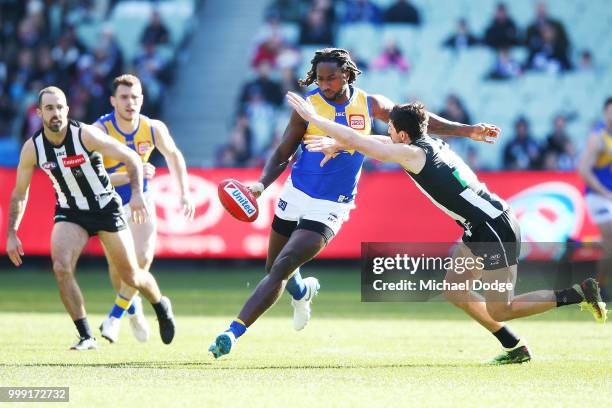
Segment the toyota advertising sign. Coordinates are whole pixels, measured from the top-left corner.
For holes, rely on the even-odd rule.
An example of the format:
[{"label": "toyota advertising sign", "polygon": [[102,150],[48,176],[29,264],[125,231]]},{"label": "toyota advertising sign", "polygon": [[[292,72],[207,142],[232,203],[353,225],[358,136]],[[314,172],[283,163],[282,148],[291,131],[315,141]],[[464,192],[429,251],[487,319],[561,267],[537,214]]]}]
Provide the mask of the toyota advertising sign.
[{"label": "toyota advertising sign", "polygon": [[[155,201],[158,223],[157,257],[265,258],[270,227],[279,195],[288,172],[267,189],[258,201],[260,214],[252,224],[238,221],[225,212],[217,196],[217,185],[222,179],[233,178],[247,184],[258,180],[260,169],[189,169],[190,190],[196,206],[195,220],[188,222],[182,216],[179,191],[166,169],[159,169],[150,185]],[[452,242],[462,234],[460,228],[431,203],[405,174],[397,172],[364,173],[359,184],[356,207],[338,235],[319,257],[328,258],[359,258],[361,242]],[[480,178],[491,191],[508,200],[520,220],[524,242],[564,242],[569,238],[585,241],[596,241],[599,236],[586,211],[582,194],[584,186],[577,174],[553,172],[523,172],[519,173],[498,172],[480,174]],[[33,179],[28,206],[19,231],[26,255],[49,255],[50,243],[55,198],[50,182],[42,172],[36,171]],[[15,169],[0,169],[0,226],[4,232],[12,187],[15,180]],[[95,238],[85,249],[88,254],[101,255],[103,251]],[[0,252],[5,253],[6,235],[3,231],[0,235]]]}]

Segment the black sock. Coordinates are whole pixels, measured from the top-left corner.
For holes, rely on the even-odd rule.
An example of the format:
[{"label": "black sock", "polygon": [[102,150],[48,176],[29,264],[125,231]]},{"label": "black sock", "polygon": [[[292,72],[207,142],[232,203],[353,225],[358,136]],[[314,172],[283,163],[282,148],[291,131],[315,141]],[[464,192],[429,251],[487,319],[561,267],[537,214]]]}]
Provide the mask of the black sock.
[{"label": "black sock", "polygon": [[158,318],[163,318],[167,316],[167,306],[163,303],[161,301],[155,304],[152,303],[152,305]]},{"label": "black sock", "polygon": [[74,323],[78,331],[81,338],[93,338],[93,335],[90,328],[86,317],[84,318],[75,320]]},{"label": "black sock", "polygon": [[520,340],[507,326],[503,326],[502,328],[493,334],[500,342],[504,348],[512,348],[516,346]]},{"label": "black sock", "polygon": [[557,307],[568,305],[581,303],[583,301],[583,297],[579,294],[577,290],[573,288],[570,288],[559,290],[554,291],[557,303]]}]

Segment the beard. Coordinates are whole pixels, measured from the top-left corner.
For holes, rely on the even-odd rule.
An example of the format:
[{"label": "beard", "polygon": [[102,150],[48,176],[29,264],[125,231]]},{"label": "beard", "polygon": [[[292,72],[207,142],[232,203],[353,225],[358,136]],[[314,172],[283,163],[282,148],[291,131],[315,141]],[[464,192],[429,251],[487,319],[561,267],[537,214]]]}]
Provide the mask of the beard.
[{"label": "beard", "polygon": [[46,127],[53,132],[57,132],[61,130],[63,122],[61,119],[53,119],[53,120],[46,122],[44,122],[45,126]]}]

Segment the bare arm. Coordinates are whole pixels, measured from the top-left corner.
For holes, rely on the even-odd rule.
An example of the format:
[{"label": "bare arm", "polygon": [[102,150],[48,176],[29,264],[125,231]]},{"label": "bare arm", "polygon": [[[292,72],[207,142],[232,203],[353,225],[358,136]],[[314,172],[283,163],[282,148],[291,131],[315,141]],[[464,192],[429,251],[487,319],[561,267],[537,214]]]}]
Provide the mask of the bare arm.
[{"label": "bare arm", "polygon": [[130,183],[132,195],[130,202],[133,218],[136,223],[141,223],[145,221],[147,214],[143,196],[143,167],[139,155],[128,147],[114,139],[105,135],[99,128],[92,126],[84,125],[82,129],[82,140],[85,147],[91,151],[96,151],[104,155],[125,163],[126,168]]},{"label": "bare arm", "polygon": [[155,135],[156,146],[164,157],[168,165],[171,175],[179,187],[184,214],[189,219],[193,218],[195,208],[191,199],[188,181],[188,174],[184,157],[172,138],[166,125],[162,122],[158,120],[153,120],[152,122]]},{"label": "bare arm", "polygon": [[[281,141],[271,156],[267,161],[260,177],[259,181],[265,189],[278,178],[287,167],[292,157],[297,150],[303,138],[306,128],[306,122],[294,111],[291,115],[289,122],[285,130]],[[252,191],[258,197],[262,191]]]},{"label": "bare arm", "polygon": [[597,156],[601,151],[603,147],[601,138],[596,134],[592,134],[587,141],[587,145],[579,161],[578,167],[578,171],[583,180],[591,189],[604,196],[612,198],[612,193],[600,182],[592,171],[597,159]]},{"label": "bare arm", "polygon": [[[484,123],[480,123],[473,125],[464,124],[447,120],[433,113],[428,112],[429,118],[428,129],[428,133],[443,136],[453,136],[466,137],[476,141],[483,141],[489,143],[495,143],[496,139],[499,135],[500,129],[496,126]],[[394,105],[392,101],[381,95],[368,95],[372,116],[377,119],[387,122],[389,121],[389,117]]]},{"label": "bare arm", "polygon": [[17,231],[24,214],[26,208],[31,180],[36,164],[36,159],[35,148],[31,138],[24,145],[21,152],[16,178],[16,183],[11,196],[9,208],[7,231],[7,253],[11,261],[18,267],[22,264],[21,256],[24,255],[22,245],[17,235]]}]

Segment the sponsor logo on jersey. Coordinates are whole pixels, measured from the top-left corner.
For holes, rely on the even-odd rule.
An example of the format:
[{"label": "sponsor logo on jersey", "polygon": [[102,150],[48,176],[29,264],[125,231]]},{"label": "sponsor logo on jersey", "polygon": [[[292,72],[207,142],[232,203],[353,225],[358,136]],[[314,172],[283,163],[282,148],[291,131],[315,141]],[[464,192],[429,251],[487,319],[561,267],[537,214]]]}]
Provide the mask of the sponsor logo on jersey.
[{"label": "sponsor logo on jersey", "polygon": [[137,143],[137,147],[136,150],[138,154],[143,155],[150,151],[152,149],[152,145],[150,142],[146,141],[145,142],[141,142]]},{"label": "sponsor logo on jersey", "polygon": [[57,164],[54,162],[44,162],[41,167],[45,170],[51,171],[57,167]]},{"label": "sponsor logo on jersey", "polygon": [[343,111],[341,112],[336,112],[335,116],[338,117],[345,117],[346,113]]},{"label": "sponsor logo on jersey", "polygon": [[255,207],[250,203],[249,199],[245,196],[243,192],[236,187],[233,183],[229,183],[223,188],[242,209],[247,216],[252,216],[256,211]]},{"label": "sponsor logo on jersey", "polygon": [[62,159],[63,165],[64,167],[71,168],[79,166],[85,163],[86,162],[85,158],[82,153],[78,155],[65,157]]},{"label": "sponsor logo on jersey", "polygon": [[279,199],[278,206],[282,211],[285,211],[287,206],[287,202],[281,199]]},{"label": "sponsor logo on jersey", "polygon": [[365,116],[360,114],[351,114],[350,116],[349,114],[349,119],[348,123],[350,128],[357,130],[365,130],[366,126]]}]

